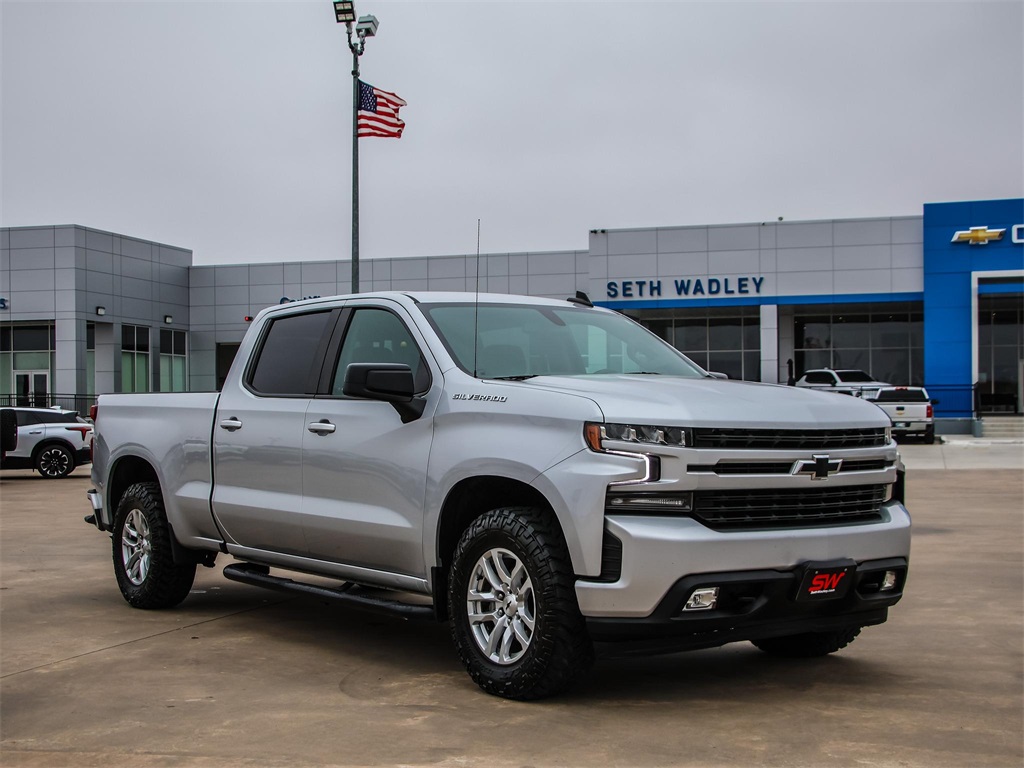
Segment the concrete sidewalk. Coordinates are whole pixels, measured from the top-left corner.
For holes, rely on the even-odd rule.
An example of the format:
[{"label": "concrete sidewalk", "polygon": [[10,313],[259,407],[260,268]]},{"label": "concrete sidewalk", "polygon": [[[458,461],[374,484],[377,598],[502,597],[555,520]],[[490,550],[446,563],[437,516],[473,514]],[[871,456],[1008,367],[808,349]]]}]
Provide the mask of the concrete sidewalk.
[{"label": "concrete sidewalk", "polygon": [[975,438],[967,436],[942,436],[942,444],[928,445],[908,443],[900,443],[899,450],[907,469],[947,469],[951,470],[974,469],[1014,469],[1024,471],[1024,442],[1019,440]]}]

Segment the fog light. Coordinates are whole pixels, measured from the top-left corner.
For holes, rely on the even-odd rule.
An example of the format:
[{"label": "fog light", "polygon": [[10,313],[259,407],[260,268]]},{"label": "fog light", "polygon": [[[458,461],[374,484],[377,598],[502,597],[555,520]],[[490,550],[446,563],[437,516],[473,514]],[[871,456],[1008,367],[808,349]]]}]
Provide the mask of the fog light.
[{"label": "fog light", "polygon": [[880,591],[890,591],[894,589],[896,585],[898,576],[897,572],[893,571],[886,571],[883,578],[882,583],[880,587]]},{"label": "fog light", "polygon": [[691,594],[684,607],[683,611],[704,610],[708,610],[712,609],[716,606],[719,592],[719,587],[697,589]]}]

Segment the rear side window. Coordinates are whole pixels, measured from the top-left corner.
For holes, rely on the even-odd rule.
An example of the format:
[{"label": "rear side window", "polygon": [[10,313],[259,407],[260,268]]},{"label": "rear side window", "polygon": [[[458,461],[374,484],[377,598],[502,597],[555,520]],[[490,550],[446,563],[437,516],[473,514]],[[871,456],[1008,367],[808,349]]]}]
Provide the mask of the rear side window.
[{"label": "rear side window", "polygon": [[36,414],[39,416],[39,420],[44,423],[67,424],[73,424],[78,423],[77,414],[73,413],[46,413]]},{"label": "rear side window", "polygon": [[30,411],[15,411],[18,426],[27,426],[40,423],[35,413]]},{"label": "rear side window", "polygon": [[328,311],[312,313],[288,316],[273,320],[265,336],[254,368],[249,379],[250,388],[261,394],[290,395],[313,394],[310,383],[314,365],[319,365],[318,350],[332,314]]}]

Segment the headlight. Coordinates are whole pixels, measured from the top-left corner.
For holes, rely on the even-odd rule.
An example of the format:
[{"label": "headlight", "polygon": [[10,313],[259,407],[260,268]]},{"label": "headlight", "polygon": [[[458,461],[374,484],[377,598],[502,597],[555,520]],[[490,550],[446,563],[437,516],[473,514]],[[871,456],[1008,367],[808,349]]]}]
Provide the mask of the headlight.
[{"label": "headlight", "polygon": [[678,446],[683,447],[692,444],[692,438],[687,428],[647,425],[585,423],[585,438],[588,445],[593,451],[605,451],[604,441],[628,442],[645,444]]}]

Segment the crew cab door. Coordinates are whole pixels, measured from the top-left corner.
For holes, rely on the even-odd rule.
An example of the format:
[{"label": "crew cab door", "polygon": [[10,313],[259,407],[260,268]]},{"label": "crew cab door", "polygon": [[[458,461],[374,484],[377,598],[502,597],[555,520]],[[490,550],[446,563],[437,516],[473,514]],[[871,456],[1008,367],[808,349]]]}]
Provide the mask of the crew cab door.
[{"label": "crew cab door", "polygon": [[305,556],[307,548],[301,522],[303,441],[306,434],[306,412],[320,377],[324,353],[341,310],[305,310],[273,318],[265,327],[241,376],[229,377],[220,398],[213,428],[214,473],[213,512],[229,542],[247,548]]},{"label": "crew cab door", "polygon": [[[430,370],[425,344],[402,307],[396,304],[351,302],[345,310],[327,358],[319,391],[307,410],[303,435],[303,518],[311,558],[414,576],[425,576],[422,546],[426,470],[432,435],[432,417],[441,388],[440,372]],[[423,409],[421,416],[402,412],[389,402],[347,397],[342,393],[346,369],[351,363],[402,363],[411,367]]]}]

